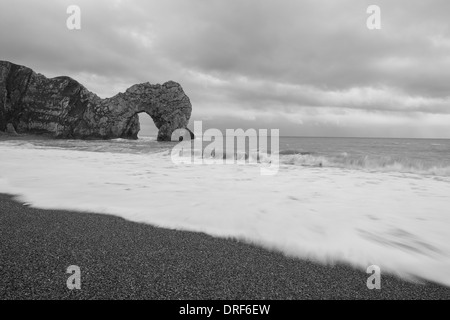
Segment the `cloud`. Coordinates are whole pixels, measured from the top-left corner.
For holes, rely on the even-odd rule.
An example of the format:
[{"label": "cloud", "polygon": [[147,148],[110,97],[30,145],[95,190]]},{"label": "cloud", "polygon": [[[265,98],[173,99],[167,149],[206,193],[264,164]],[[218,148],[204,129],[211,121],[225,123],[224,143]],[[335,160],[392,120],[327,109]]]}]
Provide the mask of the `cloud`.
[{"label": "cloud", "polygon": [[[367,8],[373,1],[347,0],[340,1],[326,0],[243,0],[237,1],[215,0],[167,0],[163,1],[103,0],[45,0],[34,1],[18,0],[7,5],[2,1],[0,13],[0,58],[29,66],[49,76],[65,74],[73,77],[101,96],[110,96],[138,82],[161,83],[171,79],[180,82],[194,105],[193,119],[209,119],[212,126],[234,126],[241,124],[255,127],[261,124],[280,127],[288,134],[305,134],[305,130],[332,135],[342,134],[344,125],[352,135],[383,135],[389,132],[404,135],[413,132],[428,136],[450,137],[450,130],[444,131],[442,119],[448,120],[450,92],[450,30],[448,20],[450,1],[434,0],[425,3],[419,0],[376,1],[381,8],[382,29],[375,31],[366,29]],[[72,32],[66,28],[66,7],[73,4],[80,6],[82,15],[82,30]]]}]

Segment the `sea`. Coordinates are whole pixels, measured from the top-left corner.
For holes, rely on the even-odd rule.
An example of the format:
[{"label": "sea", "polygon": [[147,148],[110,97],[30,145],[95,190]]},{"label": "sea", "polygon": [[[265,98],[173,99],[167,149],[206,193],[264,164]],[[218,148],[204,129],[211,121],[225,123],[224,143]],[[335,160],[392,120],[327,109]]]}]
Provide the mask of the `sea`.
[{"label": "sea", "polygon": [[[18,136],[20,137],[0,137],[0,193],[12,194],[25,205],[45,209],[64,209],[73,212],[88,212],[119,216],[129,220],[165,228],[201,232],[217,237],[235,239],[280,252],[295,259],[307,259],[329,265],[344,263],[364,271],[375,264],[384,272],[415,282],[431,281],[450,287],[450,139],[338,138],[280,137],[278,150],[267,149],[265,155],[253,156],[261,150],[251,150],[234,163],[190,161],[179,162],[173,161],[173,151],[180,144],[176,142],[158,142],[155,137],[142,136],[137,140],[59,140]],[[269,175],[261,174],[261,168],[266,167],[276,154],[278,160],[276,173]],[[191,158],[220,158],[217,154],[205,153],[201,150],[195,150],[190,154]]]}]

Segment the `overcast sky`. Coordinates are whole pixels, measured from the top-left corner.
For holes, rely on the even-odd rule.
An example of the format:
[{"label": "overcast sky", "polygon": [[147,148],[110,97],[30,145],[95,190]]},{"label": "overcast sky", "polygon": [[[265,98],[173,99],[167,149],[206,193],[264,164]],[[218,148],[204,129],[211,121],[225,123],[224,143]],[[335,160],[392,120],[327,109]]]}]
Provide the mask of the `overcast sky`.
[{"label": "overcast sky", "polygon": [[[171,80],[181,83],[193,106],[191,121],[204,120],[204,127],[231,128],[279,128],[282,135],[325,136],[425,137],[450,138],[450,0],[398,0],[394,1],[330,0],[96,0],[83,1],[70,0],[0,0],[0,59],[28,66],[47,76],[69,75],[102,97],[112,96],[134,84],[143,82],[162,83]],[[367,8],[371,3],[381,7],[381,30],[369,30],[366,26]],[[67,7],[74,4],[81,8],[81,30],[70,30],[66,27]]]}]

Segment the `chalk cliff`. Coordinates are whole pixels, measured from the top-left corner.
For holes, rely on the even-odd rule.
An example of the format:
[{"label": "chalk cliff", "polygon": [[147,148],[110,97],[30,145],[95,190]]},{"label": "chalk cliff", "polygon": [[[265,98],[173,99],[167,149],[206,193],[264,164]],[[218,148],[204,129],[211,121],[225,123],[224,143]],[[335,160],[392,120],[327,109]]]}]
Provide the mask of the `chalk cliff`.
[{"label": "chalk cliff", "polygon": [[26,67],[17,65],[6,61],[0,61],[0,131],[15,131],[19,133],[48,133],[57,138],[90,139],[100,139],[123,138],[136,139],[140,128],[138,114],[144,112],[150,115],[159,131],[158,136],[158,141],[169,141],[174,130],[181,128],[186,128],[191,115],[192,107],[188,97],[178,83],[170,81],[160,85],[153,85],[149,83],[137,84],[111,98],[102,99],[88,90],[82,85],[70,77],[58,77],[50,79]]}]

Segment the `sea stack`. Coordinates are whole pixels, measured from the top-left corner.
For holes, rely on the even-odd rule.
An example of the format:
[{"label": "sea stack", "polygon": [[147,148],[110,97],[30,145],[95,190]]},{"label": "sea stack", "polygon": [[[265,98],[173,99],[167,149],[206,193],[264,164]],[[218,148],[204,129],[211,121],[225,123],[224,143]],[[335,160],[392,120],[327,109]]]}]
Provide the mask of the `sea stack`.
[{"label": "sea stack", "polygon": [[17,133],[47,133],[56,138],[85,139],[108,139],[117,138],[136,139],[140,128],[138,114],[144,112],[152,118],[158,130],[158,141],[170,141],[173,130],[186,128],[192,112],[192,108],[189,97],[185,94],[180,84],[172,81],[155,85],[148,83],[137,84],[111,98],[102,99],[72,78],[63,76],[49,79],[24,66],[17,65],[6,61],[0,61],[0,131],[10,131],[14,129]]}]

